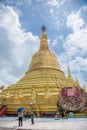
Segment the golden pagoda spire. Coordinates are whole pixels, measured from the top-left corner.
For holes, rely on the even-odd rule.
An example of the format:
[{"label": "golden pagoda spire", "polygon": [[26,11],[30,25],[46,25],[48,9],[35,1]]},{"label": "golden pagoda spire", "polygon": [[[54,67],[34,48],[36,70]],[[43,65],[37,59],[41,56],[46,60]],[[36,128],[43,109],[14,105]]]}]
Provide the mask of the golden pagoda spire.
[{"label": "golden pagoda spire", "polygon": [[46,33],[46,28],[43,24],[42,29],[42,33],[40,39],[40,50],[48,49],[48,39]]},{"label": "golden pagoda spire", "polygon": [[72,77],[71,74],[69,64],[68,66],[68,78],[71,77]]},{"label": "golden pagoda spire", "polygon": [[76,77],[76,82],[75,80],[76,86],[80,86],[77,78]]},{"label": "golden pagoda spire", "polygon": [[69,64],[68,67],[68,77],[66,83],[65,83],[67,87],[71,87],[75,86],[75,81],[74,81],[70,71]]},{"label": "golden pagoda spire", "polygon": [[46,34],[46,28],[43,24],[42,29],[42,34]]}]

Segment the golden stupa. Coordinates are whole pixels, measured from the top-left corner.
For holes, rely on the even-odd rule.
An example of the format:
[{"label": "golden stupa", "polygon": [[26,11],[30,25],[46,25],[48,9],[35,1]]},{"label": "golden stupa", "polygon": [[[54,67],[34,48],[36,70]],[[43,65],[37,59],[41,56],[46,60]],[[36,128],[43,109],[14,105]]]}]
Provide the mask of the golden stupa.
[{"label": "golden stupa", "polygon": [[77,85],[78,87],[78,80],[74,81],[71,75],[69,67],[68,68],[68,77],[65,76],[63,71],[62,71],[55,55],[53,52],[51,52],[48,46],[48,39],[46,33],[46,29],[44,25],[42,28],[42,32],[40,38],[40,47],[39,49],[33,56],[28,70],[22,78],[15,84],[9,86],[0,93],[0,106],[4,105],[5,103],[7,106],[6,114],[12,114],[16,113],[18,108],[20,107],[24,107],[26,109],[24,110],[29,110],[31,106],[33,108],[37,115],[45,113],[56,113],[57,109],[57,101],[58,95],[62,87],[70,85],[70,86]]}]

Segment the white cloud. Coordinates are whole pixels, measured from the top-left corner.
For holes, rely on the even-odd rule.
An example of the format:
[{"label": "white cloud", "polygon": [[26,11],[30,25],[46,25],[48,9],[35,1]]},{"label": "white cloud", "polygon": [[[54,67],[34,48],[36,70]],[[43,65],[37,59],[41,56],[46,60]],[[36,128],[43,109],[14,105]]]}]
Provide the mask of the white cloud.
[{"label": "white cloud", "polygon": [[77,13],[75,12],[71,13],[67,18],[67,24],[66,22],[67,27],[73,30],[71,34],[68,34],[68,36],[66,38],[64,45],[65,52],[60,55],[60,60],[63,64],[63,69],[67,70],[66,69],[64,66],[65,64],[65,66],[69,64],[71,69],[72,74],[74,78],[77,77],[81,85],[84,84],[86,84],[87,86],[86,74],[87,76],[87,26],[84,20],[81,16],[81,11],[79,11],[80,10],[82,9],[79,9],[78,12]]},{"label": "white cloud", "polygon": [[72,13],[68,16],[67,20],[67,24],[66,22],[67,26],[68,27],[69,27],[73,29],[73,31],[78,31],[82,28],[80,27],[83,27],[84,23],[83,19],[80,17],[78,13],[77,14],[73,13]]},{"label": "white cloud", "polygon": [[[7,67],[2,67],[4,68],[0,69],[0,74],[1,72],[0,79],[0,85],[2,85],[6,86],[10,84],[16,83],[17,79],[18,81],[18,76],[16,77],[17,76],[13,76],[15,75],[10,73],[10,69],[13,69],[8,67],[6,68]],[[9,64],[8,62],[8,65],[6,61],[6,63],[8,66]],[[11,67],[11,66],[10,65],[10,67]]]},{"label": "white cloud", "polygon": [[87,11],[87,5],[84,5],[83,7],[82,5],[78,12],[80,15],[83,11]]},{"label": "white cloud", "polygon": [[70,0],[50,0],[46,1],[46,3],[48,6],[55,7],[59,7],[66,3],[66,2],[70,2]]},{"label": "white cloud", "polygon": [[[78,72],[83,71],[87,71],[87,58],[77,57],[76,58],[69,62],[69,63],[71,67],[73,72],[78,71]],[[73,66],[74,66],[74,67],[73,68]]]},{"label": "white cloud", "polygon": [[51,49],[52,48],[58,48],[56,47],[60,46],[60,41],[64,40],[63,39],[63,35],[59,35],[58,37],[57,35],[55,39],[52,39],[49,41]]},{"label": "white cloud", "polygon": [[30,5],[31,5],[32,1],[30,0],[1,0],[0,2],[7,4],[9,4],[11,6],[20,6],[25,4]]},{"label": "white cloud", "polygon": [[57,6],[59,2],[59,0],[48,0],[47,3],[47,5],[53,6]]},{"label": "white cloud", "polygon": [[66,41],[64,45],[64,46],[67,52],[68,50],[69,52],[69,53],[71,56],[75,56],[76,54],[83,55],[87,53],[87,28],[83,28],[85,29],[82,29],[73,33],[74,34],[69,34],[66,39]]},{"label": "white cloud", "polygon": [[68,27],[71,27],[69,28],[73,29],[73,33],[69,34],[66,39],[66,41],[64,45],[64,46],[67,52],[69,50],[70,55],[72,55],[72,56],[77,54],[82,55],[86,54],[87,50],[87,24],[86,26],[82,26],[85,24],[83,19],[79,16],[78,17],[78,13],[76,14],[72,13],[74,14],[71,13],[68,17],[67,19],[67,23],[66,23]]},{"label": "white cloud", "polygon": [[50,13],[53,14],[54,10],[53,12],[53,9],[50,9]]},{"label": "white cloud", "polygon": [[[21,26],[20,20],[19,19],[19,15],[14,11],[12,7],[8,6],[2,6],[0,9],[0,85],[4,84],[4,85],[8,86],[7,85],[15,83],[25,72],[26,71],[27,71],[29,63],[33,54],[37,49],[39,45],[39,38],[38,36],[34,36],[31,32],[24,32],[24,31]],[[37,45],[37,46],[34,45],[38,44]]]},{"label": "white cloud", "polygon": [[56,47],[58,41],[57,40],[57,39],[52,40],[54,41],[50,41],[53,43],[49,44],[53,47]]}]

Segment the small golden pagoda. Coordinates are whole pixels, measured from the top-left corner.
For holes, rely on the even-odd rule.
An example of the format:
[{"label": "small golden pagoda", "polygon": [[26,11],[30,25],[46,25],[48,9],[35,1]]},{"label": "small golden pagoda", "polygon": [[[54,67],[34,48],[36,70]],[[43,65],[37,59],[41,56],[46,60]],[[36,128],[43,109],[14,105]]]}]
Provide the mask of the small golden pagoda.
[{"label": "small golden pagoda", "polygon": [[73,80],[72,76],[71,75],[69,67],[68,68],[68,79],[64,74],[64,73],[61,69],[56,57],[54,53],[50,51],[49,47],[48,46],[48,39],[46,33],[46,29],[44,25],[42,28],[42,32],[40,38],[40,46],[38,51],[33,55],[29,68],[23,77],[15,84],[9,86],[0,93],[0,106],[4,105],[5,104],[7,105],[7,109],[6,113],[11,114],[16,113],[18,108],[19,107],[23,107],[26,109],[24,110],[29,110],[31,106],[33,108],[37,115],[45,113],[56,113],[57,109],[57,101],[58,95],[61,89],[62,88],[69,85],[73,85],[78,86],[78,82]]}]

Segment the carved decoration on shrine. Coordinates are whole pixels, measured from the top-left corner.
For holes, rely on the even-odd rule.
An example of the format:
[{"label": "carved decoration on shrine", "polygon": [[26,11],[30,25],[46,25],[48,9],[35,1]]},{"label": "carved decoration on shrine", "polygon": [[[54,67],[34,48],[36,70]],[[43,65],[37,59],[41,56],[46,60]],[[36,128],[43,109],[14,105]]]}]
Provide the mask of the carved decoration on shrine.
[{"label": "carved decoration on shrine", "polygon": [[85,107],[87,100],[87,95],[83,89],[79,87],[70,87],[66,88],[67,87],[63,88],[62,89],[59,95],[58,100],[57,106],[62,108],[62,109],[66,111],[70,111],[75,112],[76,111],[80,111]]}]

